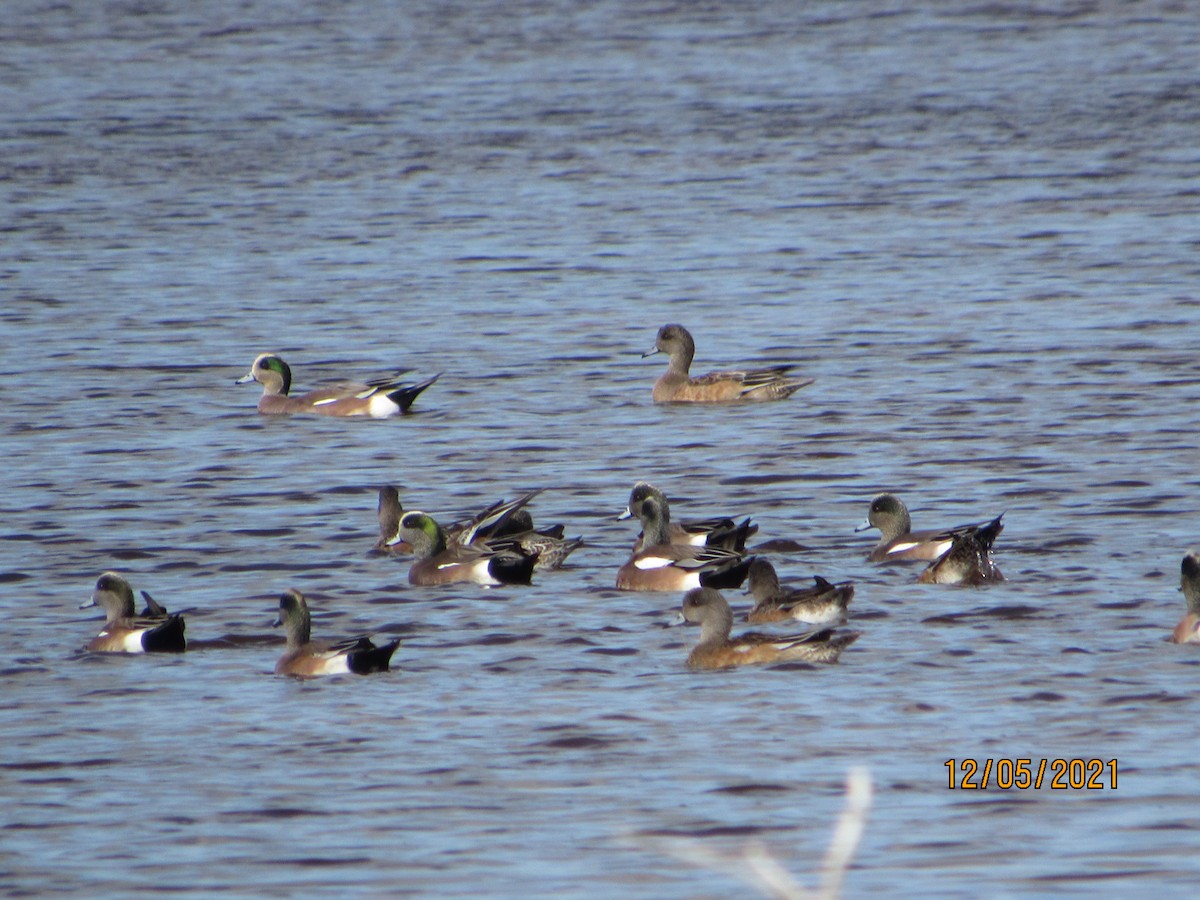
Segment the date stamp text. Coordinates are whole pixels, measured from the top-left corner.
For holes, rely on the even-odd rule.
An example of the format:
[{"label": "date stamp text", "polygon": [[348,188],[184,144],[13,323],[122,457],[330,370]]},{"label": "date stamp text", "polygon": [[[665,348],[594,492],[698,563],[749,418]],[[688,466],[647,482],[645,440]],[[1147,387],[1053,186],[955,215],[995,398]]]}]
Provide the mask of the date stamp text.
[{"label": "date stamp text", "polygon": [[1118,786],[1118,760],[1071,758],[1039,759],[1025,758],[947,759],[944,764],[948,771],[948,789],[953,790],[985,790],[990,788],[1022,790],[1048,788],[1054,790],[1116,790]]}]

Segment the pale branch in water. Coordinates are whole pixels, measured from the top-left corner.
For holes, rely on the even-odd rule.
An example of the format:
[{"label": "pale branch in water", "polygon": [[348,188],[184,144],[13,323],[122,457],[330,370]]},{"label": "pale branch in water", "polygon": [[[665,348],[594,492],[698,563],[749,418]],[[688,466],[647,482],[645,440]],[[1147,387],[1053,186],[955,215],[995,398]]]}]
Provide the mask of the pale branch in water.
[{"label": "pale branch in water", "polygon": [[872,780],[867,768],[857,767],[848,771],[845,806],[837,822],[823,863],[819,888],[815,891],[802,887],[761,842],[754,842],[735,855],[718,853],[695,840],[669,842],[663,845],[664,851],[694,865],[733,876],[757,888],[763,895],[781,900],[835,900],[840,894],[845,876],[863,834],[866,818],[872,799]]}]

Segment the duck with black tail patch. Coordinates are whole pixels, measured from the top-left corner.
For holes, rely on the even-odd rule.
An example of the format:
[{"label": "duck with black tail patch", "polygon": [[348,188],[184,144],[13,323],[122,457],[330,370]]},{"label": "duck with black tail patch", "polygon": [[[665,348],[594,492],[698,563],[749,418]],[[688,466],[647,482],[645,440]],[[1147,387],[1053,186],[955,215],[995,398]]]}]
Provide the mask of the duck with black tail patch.
[{"label": "duck with black tail patch", "polygon": [[297,396],[289,396],[292,379],[290,366],[275,353],[262,353],[254,361],[250,371],[234,383],[241,384],[256,381],[263,385],[263,392],[257,404],[258,413],[269,415],[309,413],[338,417],[361,417],[384,418],[407,412],[417,397],[440,377],[440,373],[416,384],[399,381],[400,373],[364,382],[341,382]]},{"label": "duck with black tail patch", "polygon": [[104,609],[106,616],[105,628],[85,646],[88,651],[97,652],[137,653],[146,652],[182,652],[186,650],[185,624],[182,614],[169,614],[146,594],[148,606],[141,616],[136,615],[132,588],[124,577],[114,572],[105,572],[98,578],[93,594],[79,608],[98,606]]},{"label": "duck with black tail patch", "polygon": [[489,586],[510,584],[529,585],[538,559],[537,553],[526,553],[517,541],[501,539],[464,545],[448,541],[445,531],[431,516],[419,510],[405,512],[400,520],[394,542],[404,541],[410,546],[416,559],[409,572],[409,583],[416,585],[437,585],[468,582]]},{"label": "duck with black tail patch", "polygon": [[338,642],[311,640],[311,615],[304,596],[299,590],[289,589],[280,596],[278,616],[274,623],[275,627],[284,626],[287,637],[287,649],[277,662],[275,668],[275,674],[308,677],[347,673],[362,675],[389,671],[391,658],[401,642],[397,639],[382,646],[376,646],[369,637],[364,636]]},{"label": "duck with black tail patch", "polygon": [[652,493],[640,499],[630,511],[641,520],[643,531],[642,545],[618,571],[616,585],[619,590],[644,591],[678,591],[702,586],[725,589],[739,588],[746,577],[754,557],[747,557],[736,551],[713,547],[671,543],[671,537],[660,499]]}]

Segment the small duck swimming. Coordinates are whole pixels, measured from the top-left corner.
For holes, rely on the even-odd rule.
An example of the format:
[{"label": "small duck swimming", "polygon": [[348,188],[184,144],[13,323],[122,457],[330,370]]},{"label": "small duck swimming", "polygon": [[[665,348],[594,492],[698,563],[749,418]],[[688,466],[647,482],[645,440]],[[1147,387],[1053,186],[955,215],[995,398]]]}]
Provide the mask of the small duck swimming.
[{"label": "small duck swimming", "polygon": [[792,661],[835,663],[844,649],[859,638],[859,632],[836,632],[832,629],[789,635],[772,635],[750,632],[731,638],[733,616],[730,607],[719,591],[709,588],[688,590],[683,599],[682,610],[683,619],[688,623],[701,625],[700,641],[689,654],[687,664],[692,669],[717,669],[740,665]]},{"label": "small duck swimming", "polygon": [[695,352],[695,344],[692,336],[683,325],[669,324],[659,328],[653,348],[643,354],[643,358],[662,352],[669,355],[668,369],[655,383],[652,393],[653,402],[697,402],[704,403],[773,401],[787,398],[801,388],[812,383],[813,379],[795,377],[787,374],[793,365],[783,365],[754,369],[715,371],[699,376],[690,376],[689,371]]},{"label": "small duck swimming", "polygon": [[249,372],[234,382],[240,384],[258,381],[264,389],[256,407],[261,414],[276,415],[295,413],[311,413],[329,416],[384,418],[407,412],[417,396],[436,381],[439,374],[416,384],[398,381],[398,375],[372,380],[364,383],[342,382],[296,396],[289,396],[292,379],[291,368],[275,353],[262,353],[255,359]]}]

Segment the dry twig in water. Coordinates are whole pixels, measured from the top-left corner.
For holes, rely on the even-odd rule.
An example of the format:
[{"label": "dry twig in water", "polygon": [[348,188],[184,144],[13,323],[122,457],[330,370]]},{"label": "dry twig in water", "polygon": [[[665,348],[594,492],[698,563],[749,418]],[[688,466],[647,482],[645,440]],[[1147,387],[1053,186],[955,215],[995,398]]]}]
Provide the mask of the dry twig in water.
[{"label": "dry twig in water", "polygon": [[771,854],[761,842],[750,843],[738,856],[717,853],[695,841],[674,842],[664,847],[667,852],[694,865],[727,874],[751,884],[767,896],[787,900],[835,900],[840,894],[845,876],[861,838],[872,797],[872,784],[869,770],[858,766],[848,773],[845,806],[837,822],[823,863],[819,888],[815,892],[804,888]]}]

